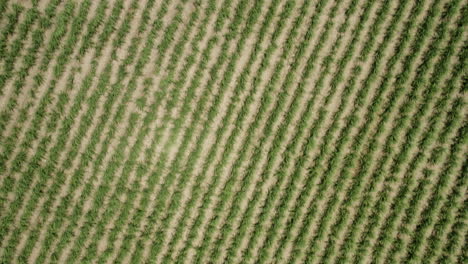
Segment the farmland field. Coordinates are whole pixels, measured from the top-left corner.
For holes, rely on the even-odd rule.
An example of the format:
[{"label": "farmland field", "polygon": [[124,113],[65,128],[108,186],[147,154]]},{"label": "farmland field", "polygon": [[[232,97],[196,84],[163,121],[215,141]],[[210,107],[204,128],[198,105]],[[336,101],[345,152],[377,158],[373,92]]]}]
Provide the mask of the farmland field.
[{"label": "farmland field", "polygon": [[468,4],[467,0],[68,0],[0,0],[0,263],[221,263],[468,263]]}]

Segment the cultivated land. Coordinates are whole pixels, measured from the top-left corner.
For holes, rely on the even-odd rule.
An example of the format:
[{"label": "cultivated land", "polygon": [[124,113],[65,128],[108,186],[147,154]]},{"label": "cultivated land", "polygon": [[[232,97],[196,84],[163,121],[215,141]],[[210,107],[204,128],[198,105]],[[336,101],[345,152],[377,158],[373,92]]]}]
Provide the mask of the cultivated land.
[{"label": "cultivated land", "polygon": [[157,0],[0,0],[0,263],[466,263],[468,259],[468,26],[468,2],[460,0]]}]

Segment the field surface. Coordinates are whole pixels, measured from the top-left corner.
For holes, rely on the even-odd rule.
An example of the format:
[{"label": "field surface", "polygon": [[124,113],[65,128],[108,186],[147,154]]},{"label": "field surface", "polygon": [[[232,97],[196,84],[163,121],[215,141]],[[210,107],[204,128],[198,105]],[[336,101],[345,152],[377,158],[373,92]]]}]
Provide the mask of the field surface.
[{"label": "field surface", "polygon": [[71,0],[1,0],[0,5],[0,263],[434,263],[468,263],[468,1],[462,0]]}]

